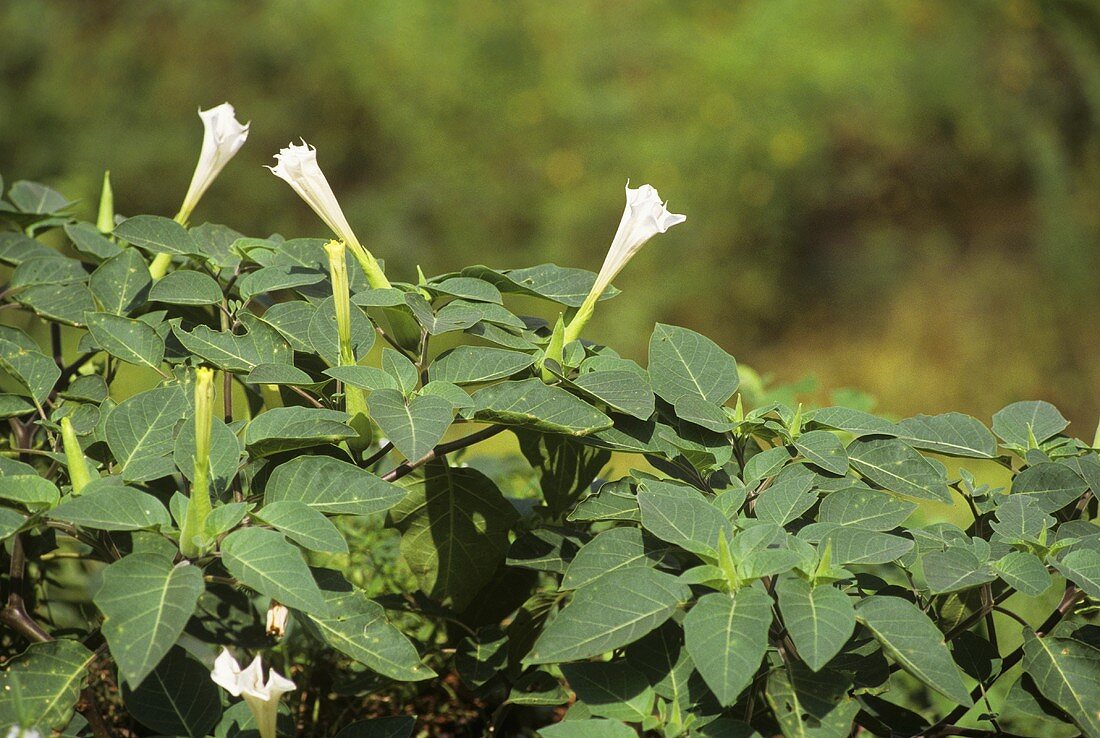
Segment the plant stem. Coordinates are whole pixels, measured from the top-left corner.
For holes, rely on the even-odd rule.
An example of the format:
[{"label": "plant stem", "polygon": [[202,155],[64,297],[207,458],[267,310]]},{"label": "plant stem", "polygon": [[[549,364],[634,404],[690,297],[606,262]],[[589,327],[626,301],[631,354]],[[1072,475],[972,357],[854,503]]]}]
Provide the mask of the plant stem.
[{"label": "plant stem", "polygon": [[451,442],[437,446],[422,457],[414,461],[406,461],[381,477],[385,481],[392,482],[410,473],[421,466],[435,459],[443,457],[450,453],[475,444],[498,434],[508,428],[504,426],[491,426],[482,430]]}]

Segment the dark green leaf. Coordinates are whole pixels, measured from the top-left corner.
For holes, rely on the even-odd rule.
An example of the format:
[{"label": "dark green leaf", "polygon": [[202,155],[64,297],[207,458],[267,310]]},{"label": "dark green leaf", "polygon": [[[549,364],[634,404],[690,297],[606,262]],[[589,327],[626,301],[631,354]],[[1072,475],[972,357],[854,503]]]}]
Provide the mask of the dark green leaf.
[{"label": "dark green leaf", "polygon": [[86,486],[79,497],[68,497],[48,514],[51,518],[94,529],[110,531],[127,531],[169,526],[172,522],[168,511],[157,498],[133,488],[117,484],[114,477],[94,480]]},{"label": "dark green leaf", "polygon": [[849,445],[848,452],[852,465],[866,478],[890,491],[905,496],[948,503],[952,501],[942,469],[934,465],[902,441],[895,439],[857,439]]},{"label": "dark green leaf", "polygon": [[372,418],[400,452],[411,460],[419,459],[431,451],[442,438],[450,426],[453,419],[453,405],[442,397],[423,395],[407,400],[399,390],[381,389],[373,392],[367,400]]},{"label": "dark green leaf", "polygon": [[253,418],[245,432],[245,446],[253,457],[267,456],[276,453],[338,442],[359,435],[347,423],[348,417],[346,413],[330,410],[299,407],[270,408]]},{"label": "dark green leaf", "polygon": [[868,627],[890,657],[907,671],[933,689],[956,702],[968,706],[973,704],[959,671],[946,647],[943,634],[921,610],[911,603],[898,597],[874,595],[861,601],[856,609],[857,619]]},{"label": "dark green leaf", "polygon": [[970,416],[954,412],[934,416],[920,415],[900,421],[897,425],[899,438],[916,448],[946,455],[976,458],[995,458],[997,451],[996,440],[990,431],[981,422]]},{"label": "dark green leaf", "polygon": [[776,588],[783,620],[800,656],[813,671],[819,671],[838,653],[854,632],[855,616],[851,598],[832,585],[814,586],[805,580],[794,577],[785,577],[778,580]]},{"label": "dark green leaf", "polygon": [[204,273],[191,270],[178,270],[169,273],[153,285],[147,298],[151,301],[180,305],[212,305],[222,302],[222,290],[216,281]]},{"label": "dark green leaf", "polygon": [[322,513],[300,501],[292,500],[281,500],[266,505],[261,509],[253,513],[254,517],[282,532],[292,541],[309,550],[323,552],[348,553],[348,547],[344,538],[336,527]]},{"label": "dark green leaf", "polygon": [[571,602],[557,614],[538,638],[526,660],[533,664],[566,662],[590,658],[630,644],[664,623],[691,592],[671,575],[648,568],[629,568],[610,573],[591,584],[576,591]]},{"label": "dark green leaf", "polygon": [[146,679],[135,690],[123,685],[122,695],[127,711],[143,725],[163,735],[193,738],[205,738],[221,717],[222,711],[219,689],[211,679],[209,669],[180,648],[173,648]]},{"label": "dark green leaf", "polygon": [[169,651],[185,627],[204,588],[201,570],[185,561],[176,567],[170,559],[151,554],[130,554],[103,570],[103,583],[93,600],[106,617],[101,627],[111,649],[111,653],[127,683],[132,687],[139,685]]},{"label": "dark green leaf", "polygon": [[436,358],[430,368],[431,378],[461,385],[490,381],[509,377],[534,364],[534,357],[527,353],[505,349],[475,346],[460,346]]},{"label": "dark green leaf", "polygon": [[369,515],[383,512],[404,498],[407,493],[402,488],[384,481],[371,473],[352,464],[327,456],[300,456],[277,467],[268,480],[265,492],[265,505],[284,500],[299,501],[322,513],[361,515]]},{"label": "dark green leaf", "polygon": [[94,658],[94,654],[75,640],[59,639],[52,641],[32,644],[20,655],[13,658],[0,676],[0,725],[9,726],[19,723],[45,730],[64,728],[69,721],[88,672],[87,668]]},{"label": "dark green leaf", "polygon": [[547,432],[583,436],[612,426],[611,419],[580,399],[564,390],[544,384],[541,380],[533,378],[520,381],[507,381],[478,390],[472,397],[475,407],[474,417],[479,420],[507,425],[517,425]]},{"label": "dark green leaf", "polygon": [[516,518],[515,511],[488,477],[471,468],[454,468],[441,461],[426,464],[422,476],[403,478],[402,483],[409,495],[389,512],[395,526],[402,532],[401,553],[418,580],[423,591],[438,599],[448,599],[461,611],[491,578],[507,554],[509,529]]},{"label": "dark green leaf", "polygon": [[654,392],[672,404],[683,395],[694,395],[713,403],[722,404],[733,395],[739,384],[736,361],[710,339],[687,329],[658,323],[651,337],[649,347],[649,371]]},{"label": "dark green leaf", "polygon": [[86,313],[85,319],[88,329],[96,343],[104,350],[122,361],[160,371],[160,366],[163,360],[165,349],[164,339],[148,324],[139,320],[134,320],[107,312]]},{"label": "dark green leaf", "polygon": [[247,586],[292,608],[324,616],[330,614],[330,608],[317,585],[298,548],[288,543],[282,534],[271,530],[253,527],[240,529],[228,535],[221,544],[222,559],[229,572]]},{"label": "dark green leaf", "polygon": [[152,282],[146,261],[136,249],[128,248],[104,261],[89,278],[89,287],[96,300],[103,306],[102,310],[119,315],[125,315],[136,309],[147,301]]},{"label": "dark green leaf", "polygon": [[1041,443],[1062,431],[1068,426],[1068,422],[1054,406],[1049,403],[1041,401],[1021,401],[1009,405],[993,415],[993,431],[1006,443],[1027,449],[1030,443],[1029,439],[1033,437],[1036,442]]},{"label": "dark green leaf", "polygon": [[685,644],[697,669],[722,706],[732,705],[751,682],[767,649],[768,643],[768,631],[772,622],[772,600],[764,591],[754,588],[745,588],[732,593],[711,593],[702,596],[684,619]]},{"label": "dark green leaf", "polygon": [[171,219],[152,215],[139,215],[123,221],[116,226],[113,233],[118,238],[125,241],[142,250],[154,254],[167,253],[175,255],[198,257],[203,256],[201,249],[183,226]]}]

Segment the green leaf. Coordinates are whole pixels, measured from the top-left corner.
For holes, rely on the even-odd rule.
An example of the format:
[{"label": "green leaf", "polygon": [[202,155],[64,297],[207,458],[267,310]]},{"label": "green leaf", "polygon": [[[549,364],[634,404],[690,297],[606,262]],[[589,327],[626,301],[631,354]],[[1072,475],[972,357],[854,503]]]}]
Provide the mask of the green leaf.
[{"label": "green leaf", "polygon": [[144,251],[154,254],[166,253],[192,257],[202,257],[203,253],[192,237],[184,227],[170,218],[151,215],[139,215],[128,219],[117,225],[113,232],[116,237],[127,242]]},{"label": "green leaf", "polygon": [[781,615],[799,655],[813,671],[818,672],[838,653],[854,632],[855,624],[855,614],[851,598],[835,587],[829,584],[814,586],[802,579],[794,577],[785,577],[778,580],[776,588]]},{"label": "green leaf", "polygon": [[419,292],[415,292],[405,293],[404,300],[415,318],[428,333],[434,336],[471,327],[481,320],[481,314],[475,308],[467,307],[457,303],[452,303],[441,308],[438,313],[433,312],[432,307]]},{"label": "green leaf", "polygon": [[[242,451],[240,442],[231,429],[219,417],[213,416],[211,426],[211,437],[209,461],[212,491],[220,493],[228,489],[232,481],[236,477]],[[189,481],[194,481],[195,432],[195,423],[187,421],[180,427],[174,444],[173,455],[174,463]]]},{"label": "green leaf", "polygon": [[1040,507],[1036,497],[1026,494],[1012,494],[1003,499],[996,509],[996,521],[991,522],[991,527],[1001,538],[1010,543],[1039,543],[1045,534],[1056,522],[1054,517],[1046,514]]},{"label": "green leaf", "polygon": [[519,431],[516,435],[523,455],[537,474],[539,490],[551,514],[557,516],[569,509],[594,481],[612,456],[606,451],[588,446],[569,436]]},{"label": "green leaf", "polygon": [[817,520],[823,523],[829,523],[877,531],[890,531],[906,520],[918,508],[915,503],[897,499],[885,493],[861,487],[853,487],[836,491],[827,495],[820,505]]},{"label": "green leaf", "polygon": [[0,393],[0,418],[5,418],[18,417],[32,413],[36,410],[34,404],[27,398],[16,394]]},{"label": "green leaf", "polygon": [[27,520],[26,516],[16,511],[6,507],[0,507],[0,540],[1,542],[20,530]]},{"label": "green leaf", "polygon": [[204,589],[202,571],[185,560],[177,566],[169,559],[153,554],[137,553],[124,557],[104,569],[102,585],[93,600],[105,617],[102,629],[121,674],[131,687],[139,685],[169,651],[187,624]]},{"label": "green leaf", "polygon": [[1096,709],[1100,702],[1100,650],[1075,639],[1049,636],[1040,638],[1029,629],[1024,629],[1023,658],[1023,669],[1031,676],[1041,694],[1067,713],[1082,733],[1092,738],[1100,735],[1100,712]]},{"label": "green leaf", "polygon": [[322,639],[329,645],[381,675],[400,681],[417,681],[433,677],[436,673],[422,663],[416,649],[410,640],[390,623],[383,608],[345,580],[338,572],[326,568],[314,571],[330,615],[324,616],[314,614],[306,615],[307,622],[314,626]]},{"label": "green leaf", "polygon": [[973,417],[955,412],[933,416],[919,415],[900,421],[897,425],[899,438],[915,448],[946,455],[974,458],[994,458],[997,453],[997,441],[986,426]]},{"label": "green leaf", "polygon": [[1043,561],[1033,554],[1022,551],[1013,551],[992,565],[1005,582],[1025,595],[1035,597],[1042,595],[1052,583],[1052,579]]},{"label": "green leaf", "polygon": [[[337,366],[340,362],[340,350],[334,303],[332,298],[328,297],[318,305],[311,318],[307,331],[308,340],[314,351],[330,366]],[[364,312],[357,306],[350,307],[352,350],[357,361],[363,359],[374,345],[376,334],[374,326]]]},{"label": "green leaf", "polygon": [[382,369],[394,379],[397,384],[397,388],[404,395],[408,396],[415,390],[419,382],[419,373],[416,366],[409,358],[397,351],[385,346],[382,350],[381,365]]},{"label": "green leaf", "polygon": [[60,370],[52,358],[39,351],[33,341],[29,347],[24,341],[16,342],[8,339],[16,336],[9,335],[0,339],[0,367],[9,374],[25,388],[29,396],[39,404],[44,402],[60,377]]},{"label": "green leaf", "polygon": [[247,384],[265,384],[301,386],[314,384],[313,378],[305,372],[290,364],[259,364],[251,369],[249,373],[242,379]]},{"label": "green leaf", "polygon": [[981,562],[971,550],[959,547],[950,547],[943,551],[931,551],[923,557],[922,562],[925,578],[932,592],[938,594],[964,590],[992,581],[995,577],[991,570]]},{"label": "green leaf", "polygon": [[642,420],[649,418],[653,413],[655,405],[654,393],[648,382],[648,375],[626,370],[606,370],[584,373],[573,380],[572,384],[584,394],[604,403],[617,410]]},{"label": "green leaf", "polygon": [[143,321],[130,319],[106,312],[86,313],[85,319],[88,329],[96,343],[104,350],[119,359],[135,365],[147,367],[159,372],[164,357],[165,347],[164,339],[151,327]]},{"label": "green leaf", "polygon": [[221,544],[222,559],[229,572],[244,584],[266,596],[275,599],[289,607],[324,616],[330,615],[330,609],[305,562],[299,549],[288,543],[281,533],[254,527],[240,529],[228,535]]},{"label": "green leaf", "polygon": [[79,497],[69,497],[48,513],[50,518],[94,529],[110,531],[128,531],[170,526],[171,518],[168,511],[157,498],[133,488],[118,484],[117,479],[109,477],[93,481],[86,486]]},{"label": "green leaf", "polygon": [[305,353],[312,353],[314,349],[309,339],[308,330],[316,309],[313,305],[302,301],[292,301],[273,305],[265,311],[262,319],[264,323],[273,328],[287,341],[293,350]]},{"label": "green leaf", "polygon": [[56,485],[48,480],[35,474],[16,474],[3,476],[0,482],[0,498],[18,503],[32,512],[52,507],[57,504],[60,497],[60,493]]},{"label": "green leaf", "polygon": [[1041,443],[1064,430],[1070,424],[1052,404],[1042,401],[1021,401],[1009,405],[993,415],[993,432],[1008,444],[1028,449],[1030,442],[1032,436],[1036,442]]},{"label": "green leaf", "polygon": [[123,249],[103,235],[94,224],[82,222],[65,224],[64,229],[78,252],[92,257],[98,261],[103,261],[112,257],[119,253]]},{"label": "green leaf", "polygon": [[818,500],[817,493],[811,490],[815,475],[791,472],[805,471],[805,467],[791,466],[780,472],[774,479],[773,484],[758,495],[754,508],[757,518],[781,526],[785,525],[801,516],[811,508]]},{"label": "green leaf", "polygon": [[607,662],[591,662],[563,665],[562,672],[578,699],[586,705],[593,715],[630,722],[641,722],[652,714],[656,695],[644,675],[624,660]]},{"label": "green leaf", "polygon": [[824,430],[817,430],[802,434],[795,440],[794,445],[797,451],[811,463],[823,470],[834,474],[843,475],[848,471],[849,461],[847,453],[839,438],[834,433]]},{"label": "green leaf", "polygon": [[205,738],[223,714],[219,689],[211,679],[209,669],[180,648],[172,648],[169,653],[136,689],[123,685],[122,696],[126,709],[135,719],[148,728],[163,735],[193,738]]},{"label": "green leaf", "polygon": [[50,256],[36,257],[25,260],[12,272],[8,287],[12,289],[38,285],[57,284],[65,284],[73,282],[80,282],[87,279],[88,275],[80,261],[63,256],[58,253]]},{"label": "green leaf", "polygon": [[605,574],[627,568],[651,568],[657,555],[652,546],[647,546],[641,531],[635,527],[629,526],[609,529],[598,534],[579,549],[567,568],[561,583],[561,589],[566,590],[577,589],[595,581]]},{"label": "green leaf", "polygon": [[402,533],[400,548],[403,557],[417,578],[423,591],[433,598],[450,600],[459,611],[473,600],[504,560],[508,546],[508,532],[517,515],[489,477],[471,468],[454,468],[441,461],[433,461],[423,467],[423,475],[405,477],[401,483],[408,491],[407,497],[389,512],[393,523]]},{"label": "green leaf", "polygon": [[265,505],[283,501],[299,501],[322,513],[360,515],[370,515],[386,511],[405,497],[406,491],[400,487],[384,481],[371,473],[352,464],[327,456],[300,456],[279,466],[272,472],[265,489]]},{"label": "green leaf", "polygon": [[523,352],[491,347],[471,346],[460,346],[441,355],[430,365],[430,375],[433,380],[440,380],[460,385],[491,381],[509,377],[531,366],[534,362],[534,356]]},{"label": "green leaf", "polygon": [[327,275],[322,269],[289,264],[281,264],[263,267],[242,277],[238,283],[238,290],[242,299],[246,301],[259,294],[275,292],[281,290],[317,284],[323,281]]},{"label": "green leaf", "polygon": [[600,655],[632,643],[664,623],[691,592],[673,576],[648,568],[629,568],[610,573],[591,584],[576,591],[571,600],[542,631],[526,660],[530,664],[554,663],[581,660]]},{"label": "green leaf", "polygon": [[220,303],[222,299],[222,290],[216,281],[205,273],[191,270],[178,270],[169,273],[153,285],[147,298],[151,301],[179,305],[211,305]]},{"label": "green leaf", "polygon": [[273,527],[286,535],[292,541],[309,550],[323,552],[348,553],[348,547],[346,541],[334,524],[321,513],[302,502],[293,500],[282,500],[265,505],[262,509],[253,513],[253,517]]},{"label": "green leaf", "polygon": [[540,379],[534,378],[520,381],[507,381],[478,390],[471,396],[475,407],[474,419],[506,425],[516,425],[546,432],[582,436],[613,426],[611,419],[604,414],[565,390],[544,384]]},{"label": "green leaf", "polygon": [[348,414],[331,410],[299,407],[270,408],[253,418],[245,432],[245,445],[252,457],[260,457],[282,452],[338,442],[359,435],[347,424]]},{"label": "green leaf", "polygon": [[156,388],[134,395],[111,410],[105,421],[106,440],[114,457],[122,468],[122,478],[133,481],[143,481],[158,478],[172,472],[174,468],[170,456],[174,448],[175,426],[190,410],[184,391],[178,386]]},{"label": "green leaf", "polygon": [[736,360],[711,340],[688,329],[658,323],[653,331],[649,345],[649,371],[654,392],[668,402],[675,403],[682,395],[694,395],[713,403],[722,404],[733,395],[739,384]]},{"label": "green leaf", "polygon": [[37,727],[41,730],[60,730],[69,722],[94,654],[78,642],[66,638],[32,644],[21,654],[10,661],[6,669],[0,676],[0,724],[7,726],[18,724]]},{"label": "green leaf", "polygon": [[933,500],[948,503],[953,502],[941,468],[934,465],[902,441],[895,439],[857,439],[848,446],[848,453],[853,467],[869,480],[895,493],[913,498]]},{"label": "green leaf", "polygon": [[324,370],[325,374],[354,387],[372,391],[384,389],[399,390],[400,388],[396,379],[390,374],[377,367],[359,366],[337,366]]},{"label": "green leaf", "polygon": [[423,395],[407,400],[399,390],[381,389],[373,392],[367,400],[372,418],[399,451],[409,460],[420,459],[434,448],[449,428],[453,419],[453,405],[444,398],[430,395]]},{"label": "green leaf", "polygon": [[31,309],[40,317],[75,326],[81,326],[86,312],[96,311],[95,301],[89,289],[81,282],[63,285],[39,285],[21,290],[12,296],[17,302]]},{"label": "green leaf", "polygon": [[1100,553],[1092,549],[1083,548],[1069,552],[1056,565],[1058,569],[1066,578],[1074,583],[1091,598],[1100,600]]},{"label": "green leaf", "polygon": [[452,277],[437,283],[428,284],[427,288],[431,291],[440,294],[477,301],[502,304],[503,300],[500,291],[492,284],[481,279],[469,277]]},{"label": "green leaf", "polygon": [[620,722],[607,719],[595,718],[591,719],[567,720],[538,729],[538,734],[544,738],[637,738],[637,732],[632,728]]},{"label": "green leaf", "polygon": [[847,738],[852,732],[852,723],[860,709],[860,703],[847,694],[852,682],[839,672],[826,671],[815,673],[796,662],[792,662],[775,670],[769,675],[765,694],[768,704],[772,709],[785,737],[790,738]]},{"label": "green leaf", "polygon": [[173,324],[173,334],[187,350],[198,355],[217,367],[226,371],[245,373],[262,364],[283,364],[291,362],[292,354],[290,347],[277,331],[261,320],[246,312],[239,312],[238,316],[245,329],[244,334],[235,334],[228,331],[216,331],[204,325],[197,325],[190,334],[177,323]]},{"label": "green leaf", "polygon": [[[558,266],[554,264],[543,264],[527,268],[499,271],[492,270],[482,266],[471,267],[463,270],[463,276],[470,276],[479,278],[495,285],[504,292],[532,295],[572,307],[580,307],[595,283],[596,275],[586,270]],[[606,299],[615,295],[618,291],[609,287],[603,294],[602,299]]]},{"label": "green leaf", "polygon": [[517,705],[540,706],[563,705],[570,701],[570,695],[562,686],[556,677],[546,671],[538,670],[525,673],[516,680],[508,695],[508,702]]},{"label": "green leaf", "polygon": [[3,263],[16,266],[32,258],[57,256],[58,252],[46,246],[40,242],[20,232],[0,232],[0,263]]},{"label": "green leaf", "polygon": [[896,436],[899,431],[894,424],[863,411],[845,407],[826,407],[807,413],[804,417],[804,422],[849,433],[856,437],[871,435]]},{"label": "green leaf", "polygon": [[103,262],[89,278],[89,286],[92,294],[102,306],[103,310],[118,315],[125,315],[135,310],[147,301],[152,281],[146,261],[136,249],[128,248]]},{"label": "green leaf", "polygon": [[853,564],[880,564],[892,562],[903,556],[913,548],[914,542],[910,539],[885,533],[846,527],[830,531],[821,545],[831,544],[831,555],[833,563],[838,565]]},{"label": "green leaf", "polygon": [[745,588],[732,593],[712,593],[701,596],[684,620],[685,644],[698,671],[721,705],[731,705],[751,682],[768,647],[768,631],[772,622],[772,600],[764,591],[754,588]]},{"label": "green leaf", "polygon": [[637,497],[643,526],[656,537],[695,553],[711,557],[716,557],[720,538],[732,536],[733,528],[726,516],[697,490],[685,484],[666,481],[646,480],[639,485]]},{"label": "green leaf", "polygon": [[1088,484],[1068,466],[1059,463],[1041,462],[1022,470],[1012,481],[1012,495],[1026,495],[1035,501],[1041,511],[1048,513],[1053,513],[1078,499],[1088,488]]},{"label": "green leaf", "polygon": [[904,669],[931,688],[959,704],[972,705],[969,693],[945,643],[943,634],[922,610],[906,600],[890,596],[873,595],[861,601],[856,608],[857,619],[868,627],[890,657]]},{"label": "green leaf", "polygon": [[18,180],[12,184],[8,194],[9,199],[14,206],[24,213],[38,215],[46,215],[61,212],[74,203],[53,189],[39,183],[25,180]]}]

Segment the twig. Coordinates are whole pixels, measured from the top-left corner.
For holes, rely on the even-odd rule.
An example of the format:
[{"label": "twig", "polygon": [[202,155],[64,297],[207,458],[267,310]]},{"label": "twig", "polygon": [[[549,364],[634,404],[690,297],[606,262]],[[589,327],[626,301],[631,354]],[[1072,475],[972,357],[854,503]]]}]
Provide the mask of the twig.
[{"label": "twig", "polygon": [[475,444],[498,434],[506,430],[506,426],[491,426],[482,430],[451,442],[437,446],[422,457],[414,461],[406,461],[381,477],[384,481],[392,482],[410,473],[421,466],[435,459],[440,458],[450,453]]}]

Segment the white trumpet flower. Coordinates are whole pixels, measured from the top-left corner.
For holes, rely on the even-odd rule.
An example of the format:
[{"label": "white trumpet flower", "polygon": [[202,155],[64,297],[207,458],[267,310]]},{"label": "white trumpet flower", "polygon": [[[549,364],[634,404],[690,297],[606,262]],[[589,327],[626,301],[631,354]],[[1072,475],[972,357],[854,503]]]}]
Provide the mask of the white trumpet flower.
[{"label": "white trumpet flower", "polygon": [[176,218],[180,223],[185,223],[203,195],[224,167],[242,147],[248,136],[250,123],[241,123],[237,120],[233,106],[227,102],[204,111],[200,109],[198,113],[204,125],[204,136],[199,159],[183,204]]},{"label": "white trumpet flower", "polygon": [[279,701],[282,695],[297,688],[294,682],[271,670],[265,684],[261,659],[259,655],[243,670],[228,650],[223,648],[222,652],[217,658],[211,674],[212,680],[232,695],[243,697],[252,713],[261,738],[276,738],[276,729]]},{"label": "white trumpet flower", "polygon": [[274,174],[288,183],[332,231],[350,249],[374,288],[389,288],[390,284],[373,256],[360,244],[347,220],[337,199],[317,161],[316,148],[302,140],[301,144],[290,144],[275,155],[277,163],[274,167],[267,167]]},{"label": "white trumpet flower", "polygon": [[632,257],[653,237],[686,220],[686,215],[671,213],[660,198],[656,189],[647,184],[637,188],[630,188],[628,183],[626,187],[626,206],[610,248],[590,292],[576,314],[565,329],[564,340],[565,345],[578,338],[581,330],[590,317],[599,298]]}]

